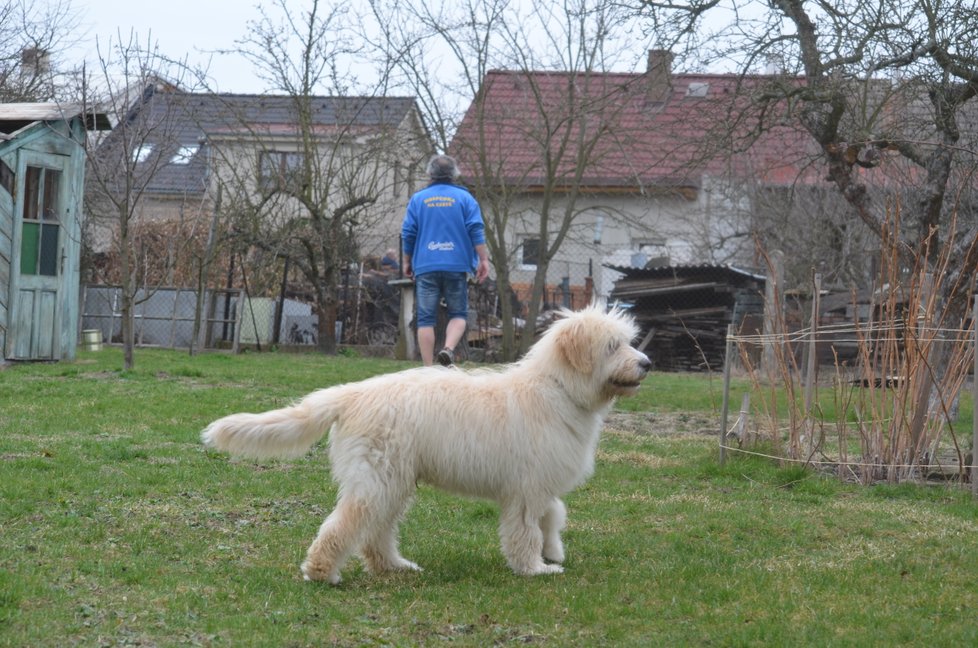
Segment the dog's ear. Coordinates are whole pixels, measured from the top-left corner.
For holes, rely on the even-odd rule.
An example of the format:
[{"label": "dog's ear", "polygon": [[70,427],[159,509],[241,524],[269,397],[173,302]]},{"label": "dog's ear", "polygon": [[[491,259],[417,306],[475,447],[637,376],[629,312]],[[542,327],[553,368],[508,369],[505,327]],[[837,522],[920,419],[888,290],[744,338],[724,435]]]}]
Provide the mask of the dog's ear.
[{"label": "dog's ear", "polygon": [[593,371],[594,365],[594,353],[593,342],[588,332],[588,327],[584,326],[580,320],[567,320],[561,323],[559,330],[555,332],[554,343],[560,358],[569,366],[580,373],[589,373]]}]

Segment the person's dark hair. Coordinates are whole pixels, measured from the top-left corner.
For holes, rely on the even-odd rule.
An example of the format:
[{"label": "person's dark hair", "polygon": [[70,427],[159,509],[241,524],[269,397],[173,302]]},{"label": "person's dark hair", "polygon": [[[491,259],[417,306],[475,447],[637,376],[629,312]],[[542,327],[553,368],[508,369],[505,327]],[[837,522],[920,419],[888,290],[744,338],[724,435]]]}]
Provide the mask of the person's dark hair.
[{"label": "person's dark hair", "polygon": [[447,155],[435,155],[429,161],[427,168],[427,173],[432,180],[453,182],[461,175],[455,159]]}]

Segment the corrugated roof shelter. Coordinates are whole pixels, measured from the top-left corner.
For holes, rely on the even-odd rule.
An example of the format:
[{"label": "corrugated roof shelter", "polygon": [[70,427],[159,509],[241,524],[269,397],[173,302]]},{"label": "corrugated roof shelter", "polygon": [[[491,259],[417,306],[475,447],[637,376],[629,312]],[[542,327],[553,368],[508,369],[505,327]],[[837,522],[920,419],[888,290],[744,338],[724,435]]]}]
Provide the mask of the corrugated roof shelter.
[{"label": "corrugated roof shelter", "polygon": [[648,268],[612,267],[625,275],[616,282],[610,299],[631,304],[631,311],[641,329],[641,349],[646,350],[658,370],[717,370],[723,366],[727,326],[732,323],[740,330],[751,316],[757,316],[758,323],[763,314],[763,300],[766,278],[762,275],[727,265],[705,264]]},{"label": "corrugated roof shelter", "polygon": [[62,105],[51,103],[0,104],[0,360],[53,360],[74,358],[78,334],[80,229],[85,163],[84,143],[87,130],[111,128],[105,114],[86,111],[81,105]]}]

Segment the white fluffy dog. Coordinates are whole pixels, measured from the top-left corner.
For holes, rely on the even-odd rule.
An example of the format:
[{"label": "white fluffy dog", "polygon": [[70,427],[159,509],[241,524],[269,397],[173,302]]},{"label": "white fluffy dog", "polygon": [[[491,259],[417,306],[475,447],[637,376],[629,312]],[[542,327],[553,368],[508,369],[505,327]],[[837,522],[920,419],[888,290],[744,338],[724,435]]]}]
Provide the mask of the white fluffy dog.
[{"label": "white fluffy dog", "polygon": [[593,306],[579,312],[565,312],[520,361],[499,371],[416,368],[313,392],[293,406],[260,414],[236,413],[213,422],[201,433],[205,445],[239,456],[257,458],[301,456],[331,428],[329,448],[333,476],[339,487],[337,505],[321,526],[301,568],[306,579],[339,583],[341,567],[351,554],[358,552],[370,572],[420,568],[399,555],[398,526],[420,481],[461,494],[495,500],[502,510],[499,532],[503,552],[512,570],[521,575],[561,573],[564,553],[560,535],[567,515],[560,497],[584,481],[593,471],[594,455],[604,417],[617,397],[634,393],[652,366],[647,356],[629,346],[637,331],[632,319],[617,308],[609,313]]}]

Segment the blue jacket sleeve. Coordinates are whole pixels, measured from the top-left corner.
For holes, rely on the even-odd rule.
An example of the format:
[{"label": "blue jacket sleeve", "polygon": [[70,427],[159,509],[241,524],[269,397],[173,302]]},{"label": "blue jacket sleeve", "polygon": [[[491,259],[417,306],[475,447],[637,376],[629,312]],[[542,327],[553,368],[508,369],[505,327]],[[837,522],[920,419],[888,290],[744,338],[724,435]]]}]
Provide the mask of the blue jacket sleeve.
[{"label": "blue jacket sleeve", "polygon": [[482,216],[480,207],[478,203],[471,195],[466,202],[466,227],[473,246],[484,244],[485,240],[484,222]]},{"label": "blue jacket sleeve", "polygon": [[402,226],[402,246],[404,253],[413,256],[417,235],[417,205],[415,200],[410,200]]}]

